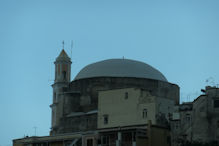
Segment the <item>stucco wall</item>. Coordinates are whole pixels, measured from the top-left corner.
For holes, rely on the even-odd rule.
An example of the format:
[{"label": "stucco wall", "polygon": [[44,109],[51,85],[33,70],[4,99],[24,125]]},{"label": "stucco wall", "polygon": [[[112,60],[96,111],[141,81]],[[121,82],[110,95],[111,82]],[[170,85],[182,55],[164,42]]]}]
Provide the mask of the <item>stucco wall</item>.
[{"label": "stucco wall", "polygon": [[[155,121],[155,117],[153,116],[155,111],[155,104],[153,103],[140,103],[139,101],[140,93],[140,89],[130,88],[126,89],[120,89],[107,91],[103,91],[99,92],[98,105],[98,128],[104,128],[113,127],[126,126],[133,125],[146,124],[148,119],[151,119],[154,123]],[[147,118],[142,118],[142,113],[143,109],[147,109]],[[108,115],[108,124],[104,124],[104,115]],[[124,97],[127,96],[124,94],[128,93],[128,97]]]}]

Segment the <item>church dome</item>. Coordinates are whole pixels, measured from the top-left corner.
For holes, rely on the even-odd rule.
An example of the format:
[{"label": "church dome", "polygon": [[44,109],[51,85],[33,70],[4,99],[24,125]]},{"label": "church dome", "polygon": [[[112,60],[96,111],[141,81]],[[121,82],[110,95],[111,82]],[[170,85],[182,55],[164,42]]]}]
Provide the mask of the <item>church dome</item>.
[{"label": "church dome", "polygon": [[168,82],[164,75],[159,71],[151,66],[145,63],[133,60],[127,59],[107,59],[109,60],[105,60],[101,61],[85,66],[76,76],[74,80],[85,79],[85,78],[104,77],[125,77],[144,78],[158,80]]}]

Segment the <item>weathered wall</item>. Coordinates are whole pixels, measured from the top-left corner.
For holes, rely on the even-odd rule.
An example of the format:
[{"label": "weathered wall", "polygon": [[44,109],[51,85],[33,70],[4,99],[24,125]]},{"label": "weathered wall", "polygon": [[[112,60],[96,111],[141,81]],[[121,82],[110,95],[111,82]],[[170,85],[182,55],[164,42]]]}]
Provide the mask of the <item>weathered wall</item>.
[{"label": "weathered wall", "polygon": [[[174,105],[174,101],[170,99],[160,97],[152,96],[149,91],[137,88],[126,88],[122,89],[117,89],[113,90],[101,91],[99,92],[98,101],[98,128],[106,128],[124,126],[137,125],[146,124],[148,120],[151,120],[153,124],[157,125],[167,125],[168,119],[169,114],[172,113]],[[108,117],[108,124],[104,124],[104,116],[107,115]],[[146,110],[146,115],[143,116],[144,110]],[[126,98],[126,94],[128,95]]]},{"label": "weathered wall", "polygon": [[171,126],[173,146],[177,146],[177,139],[181,141],[178,142],[192,141],[201,142],[207,143],[213,141],[218,141],[219,143],[219,107],[214,107],[214,102],[215,100],[219,100],[219,89],[215,87],[209,87],[209,86],[204,90],[204,94],[198,97],[192,102],[186,104],[186,103],[183,104],[179,106],[179,110],[180,118],[179,120],[173,121],[171,122]]},{"label": "weathered wall", "polygon": [[[83,131],[87,129],[82,126],[75,127],[72,125],[76,125],[80,124],[85,125],[82,117],[80,121],[78,117],[67,117],[72,112],[88,112],[93,110],[97,110],[98,104],[98,91],[105,90],[117,89],[126,88],[141,88],[145,89],[150,92],[151,95],[154,96],[172,99],[177,103],[179,98],[179,88],[177,85],[165,82],[155,80],[139,78],[132,78],[102,77],[97,78],[93,78],[77,80],[71,82],[68,87],[64,89],[60,103],[58,112],[62,111],[59,115],[57,120],[63,121],[57,125],[56,124],[57,129],[52,131],[54,134],[72,132]],[[92,127],[88,130],[93,130],[97,129],[97,118],[92,120]],[[72,124],[65,124],[69,122],[67,121],[72,121]],[[69,129],[65,130],[62,129]]]},{"label": "weathered wall", "polygon": [[58,133],[66,133],[79,132],[95,130],[97,126],[97,121],[96,123],[97,115],[98,114],[91,114],[89,115],[76,116],[68,117],[63,117],[61,120],[61,122]]},{"label": "weathered wall", "polygon": [[[141,91],[140,89],[130,88],[124,88],[126,89],[122,89],[103,91],[99,92],[98,105],[98,128],[121,127],[119,126],[122,126],[137,125],[146,124],[148,119],[152,120],[153,123],[155,123],[155,114],[156,110],[155,107],[154,98],[155,97],[151,98],[151,102],[144,102],[140,100],[141,95]],[[104,115],[108,115],[108,123],[104,125]],[[143,110],[147,108],[147,117],[143,117]],[[145,99],[150,98],[146,96]],[[126,98],[126,94],[128,95]]]}]

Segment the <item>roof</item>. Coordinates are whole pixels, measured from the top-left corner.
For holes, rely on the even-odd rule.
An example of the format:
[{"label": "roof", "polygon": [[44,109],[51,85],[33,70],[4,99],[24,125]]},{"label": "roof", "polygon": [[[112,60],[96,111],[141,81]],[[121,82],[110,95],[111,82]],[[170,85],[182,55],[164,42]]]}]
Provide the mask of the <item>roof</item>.
[{"label": "roof", "polygon": [[59,55],[56,59],[57,60],[65,60],[70,61],[70,59],[68,55],[67,54],[63,48],[61,52]]},{"label": "roof", "polygon": [[69,117],[81,116],[93,114],[97,114],[98,112],[98,110],[91,110],[93,111],[83,112],[73,112],[66,116]]},{"label": "roof", "polygon": [[85,78],[104,77],[125,77],[144,78],[158,80],[168,82],[164,75],[159,71],[151,66],[145,63],[133,60],[127,59],[107,59],[109,60],[105,60],[101,61],[85,66],[76,76],[74,80],[85,79]]}]

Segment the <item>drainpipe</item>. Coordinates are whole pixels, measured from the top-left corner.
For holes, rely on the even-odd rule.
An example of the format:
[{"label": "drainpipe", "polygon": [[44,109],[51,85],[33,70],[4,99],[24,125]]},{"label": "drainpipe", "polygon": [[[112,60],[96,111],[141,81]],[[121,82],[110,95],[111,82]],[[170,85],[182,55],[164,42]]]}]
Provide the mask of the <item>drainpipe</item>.
[{"label": "drainpipe", "polygon": [[122,137],[121,128],[119,127],[118,135],[116,143],[116,146],[121,146],[122,141]]}]

